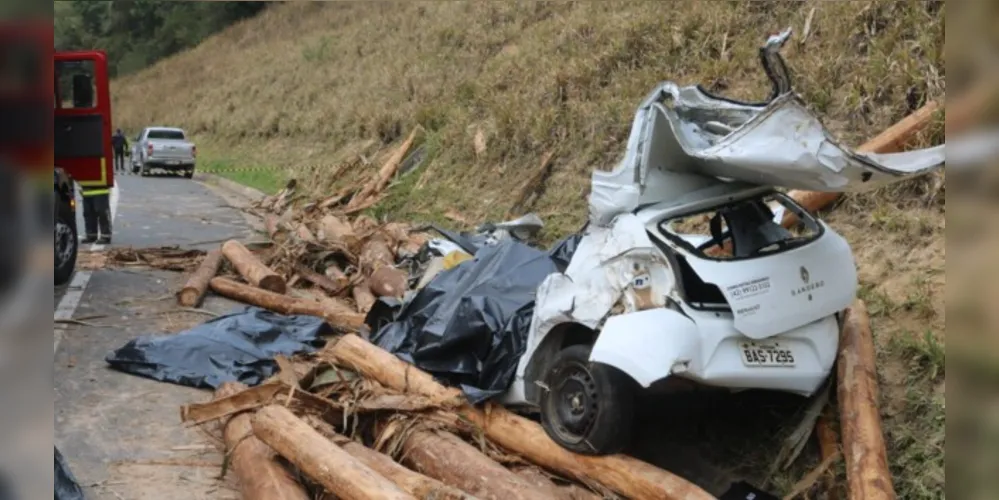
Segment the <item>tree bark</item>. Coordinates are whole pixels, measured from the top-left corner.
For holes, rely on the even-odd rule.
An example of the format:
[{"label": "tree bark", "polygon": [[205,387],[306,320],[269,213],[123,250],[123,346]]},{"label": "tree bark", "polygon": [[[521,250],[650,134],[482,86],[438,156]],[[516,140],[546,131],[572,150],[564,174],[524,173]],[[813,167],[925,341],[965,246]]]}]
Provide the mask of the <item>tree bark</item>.
[{"label": "tree bark", "polygon": [[384,233],[376,232],[363,245],[358,260],[360,271],[368,276],[382,267],[389,267],[393,266],[395,260],[395,256],[389,243],[390,237]]},{"label": "tree bark", "polygon": [[539,488],[507,469],[455,435],[447,432],[425,431],[418,431],[412,433],[403,444],[403,462],[412,469],[469,493],[483,500],[502,500],[513,499],[536,500],[550,500],[549,492]]},{"label": "tree bark", "polygon": [[356,459],[297,417],[289,410],[279,405],[270,405],[257,411],[251,421],[254,434],[260,439],[337,497],[346,500],[405,500],[416,500],[416,498]]},{"label": "tree bark", "polygon": [[324,319],[332,325],[344,328],[355,329],[362,325],[364,321],[364,315],[348,310],[335,309],[316,301],[295,298],[242,284],[226,278],[218,277],[210,280],[210,286],[213,291],[223,296],[285,315],[294,315],[298,314],[316,316]]},{"label": "tree bark", "polygon": [[[311,500],[303,486],[297,482],[289,472],[277,459],[277,453],[253,435],[250,413],[239,413],[228,419],[223,428],[223,433],[226,452],[229,456],[231,466],[238,479],[242,500]],[[245,385],[239,383],[227,382],[222,384],[215,393],[215,399],[231,396],[245,389]]]},{"label": "tree bark", "polygon": [[556,484],[539,469],[532,466],[522,466],[515,469],[516,474],[536,487],[540,491],[545,491],[552,500],[601,500],[600,496],[574,484],[562,486]]},{"label": "tree bark", "polygon": [[[715,498],[692,483],[661,469],[624,455],[588,456],[575,454],[555,444],[537,423],[516,415],[501,407],[493,407],[486,413],[465,403],[458,411],[460,415],[483,430],[490,440],[540,466],[584,482],[594,481],[620,494],[631,498],[708,500]],[[466,401],[459,390],[445,387],[434,380],[431,376],[356,335],[347,334],[327,348],[327,352],[339,363],[398,391],[417,393],[439,401]]]},{"label": "tree bark", "polygon": [[229,240],[222,245],[222,253],[233,265],[241,276],[258,288],[281,294],[286,293],[287,285],[283,278],[265,265],[242,244],[235,240]]},{"label": "tree bark", "polygon": [[879,412],[879,398],[877,380],[875,346],[865,304],[858,298],[847,311],[840,337],[840,345],[838,357],[838,400],[843,450],[846,466],[849,498],[859,500],[890,500],[896,498],[888,465],[887,456]]},{"label": "tree bark", "polygon": [[197,307],[203,298],[208,288],[209,281],[216,275],[221,264],[222,258],[222,250],[217,248],[210,251],[204,258],[199,267],[189,278],[183,287],[177,294],[177,298],[179,305],[186,307]]},{"label": "tree bark", "polygon": [[359,312],[365,315],[370,310],[376,301],[376,300],[371,291],[367,279],[354,285],[352,289],[352,294]]}]

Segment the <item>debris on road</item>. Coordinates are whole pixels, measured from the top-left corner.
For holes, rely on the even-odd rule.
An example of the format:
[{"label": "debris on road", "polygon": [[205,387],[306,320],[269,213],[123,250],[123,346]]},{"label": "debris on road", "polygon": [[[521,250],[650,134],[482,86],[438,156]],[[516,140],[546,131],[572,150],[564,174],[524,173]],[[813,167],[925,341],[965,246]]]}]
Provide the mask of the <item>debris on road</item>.
[{"label": "debris on road", "polygon": [[221,249],[212,249],[202,260],[197,270],[191,276],[177,295],[178,304],[183,307],[197,307],[201,301],[208,289],[209,281],[217,274],[222,262],[222,258],[223,254]]},{"label": "debris on road", "polygon": [[68,464],[58,448],[54,446],[54,496],[55,500],[85,500],[85,496],[82,488],[69,468]]}]

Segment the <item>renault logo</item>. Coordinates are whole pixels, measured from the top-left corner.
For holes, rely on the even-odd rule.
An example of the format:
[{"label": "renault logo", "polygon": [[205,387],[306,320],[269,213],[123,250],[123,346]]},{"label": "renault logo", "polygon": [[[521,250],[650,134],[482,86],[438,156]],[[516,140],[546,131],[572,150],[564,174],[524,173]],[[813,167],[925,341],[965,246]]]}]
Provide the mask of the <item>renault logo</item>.
[{"label": "renault logo", "polygon": [[810,278],[808,270],[803,266],[800,269],[800,276],[803,282],[807,284],[808,283]]}]

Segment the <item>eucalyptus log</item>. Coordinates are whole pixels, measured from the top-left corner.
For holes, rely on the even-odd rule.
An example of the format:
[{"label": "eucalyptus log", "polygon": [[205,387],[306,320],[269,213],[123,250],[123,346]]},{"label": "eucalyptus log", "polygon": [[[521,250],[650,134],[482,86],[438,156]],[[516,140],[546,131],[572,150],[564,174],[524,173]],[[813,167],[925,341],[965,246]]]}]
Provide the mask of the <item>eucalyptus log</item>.
[{"label": "eucalyptus log", "polygon": [[[462,417],[480,428],[490,440],[542,467],[584,482],[596,482],[613,491],[630,498],[704,500],[715,498],[697,486],[671,473],[625,455],[589,456],[572,453],[553,442],[538,424],[500,407],[492,407],[488,413],[465,403],[457,410]],[[440,401],[466,402],[459,390],[442,386],[430,375],[357,336],[347,334],[327,348],[327,353],[340,364],[398,391],[416,393]]]},{"label": "eucalyptus log", "polygon": [[197,307],[200,303],[208,289],[209,282],[217,273],[222,261],[222,254],[221,249],[216,248],[208,252],[195,272],[189,278],[183,287],[177,294],[177,298],[179,305],[186,307]]},{"label": "eucalyptus log", "polygon": [[292,297],[249,286],[226,278],[218,277],[210,280],[210,286],[213,291],[223,296],[285,315],[309,315],[323,318],[331,325],[344,328],[355,329],[364,323],[364,315],[351,310],[331,307],[327,303]]},{"label": "eucalyptus log", "polygon": [[288,288],[284,278],[266,266],[241,243],[235,240],[227,240],[222,247],[222,252],[241,276],[258,288],[281,294],[285,293]]}]

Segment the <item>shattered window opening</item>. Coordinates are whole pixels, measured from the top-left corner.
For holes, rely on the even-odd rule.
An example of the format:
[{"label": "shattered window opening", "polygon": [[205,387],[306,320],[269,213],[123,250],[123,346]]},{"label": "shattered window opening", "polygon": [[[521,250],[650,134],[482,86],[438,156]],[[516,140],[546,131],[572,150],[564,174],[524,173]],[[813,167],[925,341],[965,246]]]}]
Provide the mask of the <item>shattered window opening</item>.
[{"label": "shattered window opening", "polygon": [[[659,222],[658,227],[663,236],[698,258],[713,260],[745,260],[777,254],[806,245],[821,236],[823,229],[816,219],[802,209],[784,194],[776,192],[765,197],[742,200],[713,209],[675,217]],[[775,213],[789,212],[797,216],[797,222],[786,229],[780,222],[775,220]]]}]

